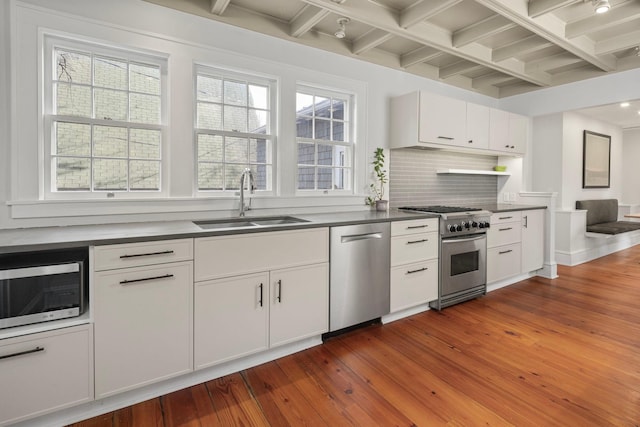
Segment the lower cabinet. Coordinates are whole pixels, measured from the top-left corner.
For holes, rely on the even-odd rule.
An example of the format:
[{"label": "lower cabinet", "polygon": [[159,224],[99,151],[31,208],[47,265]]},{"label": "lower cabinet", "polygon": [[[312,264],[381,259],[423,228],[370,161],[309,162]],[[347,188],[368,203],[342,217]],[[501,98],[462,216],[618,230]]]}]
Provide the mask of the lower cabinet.
[{"label": "lower cabinet", "polygon": [[270,348],[309,337],[320,335],[328,330],[328,263],[305,266],[196,283],[195,292],[195,323],[194,327],[195,355],[195,369],[203,368],[255,353]]},{"label": "lower cabinet", "polygon": [[192,325],[193,261],[180,262],[96,272],[94,278],[95,360],[95,388],[96,398],[101,398],[192,371]]},{"label": "lower cabinet", "polygon": [[438,259],[434,259],[417,263],[404,265],[391,268],[391,272],[390,281],[392,285],[391,300],[390,304],[392,312],[411,307],[421,303],[432,301],[438,299]]},{"label": "lower cabinet", "polygon": [[0,416],[0,425],[6,425],[61,409],[93,400],[93,382],[92,325],[82,325],[13,338],[0,341]]},{"label": "lower cabinet", "polygon": [[510,277],[515,276],[521,273],[521,243],[510,244],[487,249],[487,282],[490,283]]}]

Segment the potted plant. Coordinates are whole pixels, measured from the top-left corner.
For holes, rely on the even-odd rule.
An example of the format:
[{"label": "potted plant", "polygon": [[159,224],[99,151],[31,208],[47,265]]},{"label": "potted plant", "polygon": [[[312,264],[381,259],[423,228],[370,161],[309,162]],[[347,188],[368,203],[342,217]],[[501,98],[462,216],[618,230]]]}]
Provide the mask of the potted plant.
[{"label": "potted plant", "polygon": [[387,172],[384,168],[385,157],[383,148],[377,147],[374,152],[374,159],[372,163],[376,177],[375,182],[370,184],[371,196],[367,197],[366,204],[369,205],[375,205],[377,211],[386,211],[388,206],[388,200],[384,200],[384,186],[388,181]]}]

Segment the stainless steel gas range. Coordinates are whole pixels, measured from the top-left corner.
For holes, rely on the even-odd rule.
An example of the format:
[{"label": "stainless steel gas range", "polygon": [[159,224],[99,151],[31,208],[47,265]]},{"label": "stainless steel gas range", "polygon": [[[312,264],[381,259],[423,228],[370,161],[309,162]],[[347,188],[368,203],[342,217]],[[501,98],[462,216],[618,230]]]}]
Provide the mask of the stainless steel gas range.
[{"label": "stainless steel gas range", "polygon": [[439,289],[438,300],[431,302],[430,306],[438,310],[486,294],[486,233],[490,225],[491,212],[477,208],[449,206],[409,206],[399,208],[406,211],[432,213],[440,216],[439,233],[440,237],[439,248],[440,253],[439,278]]}]

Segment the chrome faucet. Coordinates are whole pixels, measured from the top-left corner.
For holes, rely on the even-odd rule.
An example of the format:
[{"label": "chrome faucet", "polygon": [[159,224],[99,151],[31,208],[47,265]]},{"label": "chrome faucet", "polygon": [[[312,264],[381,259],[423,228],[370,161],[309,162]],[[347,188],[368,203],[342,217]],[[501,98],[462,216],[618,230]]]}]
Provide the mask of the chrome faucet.
[{"label": "chrome faucet", "polygon": [[250,168],[245,168],[241,175],[240,180],[240,199],[239,216],[244,216],[246,210],[251,210],[251,200],[250,198],[248,206],[245,206],[244,196],[245,182],[245,178],[248,174],[249,178],[249,188],[250,194],[253,194],[255,188],[254,181],[254,177],[252,172]]}]

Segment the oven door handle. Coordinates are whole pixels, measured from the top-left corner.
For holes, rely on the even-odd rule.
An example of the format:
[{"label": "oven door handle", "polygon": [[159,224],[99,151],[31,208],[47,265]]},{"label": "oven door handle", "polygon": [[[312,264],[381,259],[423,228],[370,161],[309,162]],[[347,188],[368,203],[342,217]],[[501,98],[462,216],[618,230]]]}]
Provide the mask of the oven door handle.
[{"label": "oven door handle", "polygon": [[441,241],[443,244],[448,243],[454,243],[467,242],[476,241],[484,239],[486,239],[486,235],[484,233],[480,235],[472,237],[452,237],[442,238]]}]

